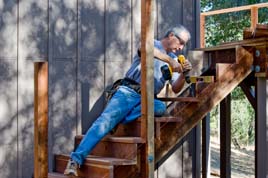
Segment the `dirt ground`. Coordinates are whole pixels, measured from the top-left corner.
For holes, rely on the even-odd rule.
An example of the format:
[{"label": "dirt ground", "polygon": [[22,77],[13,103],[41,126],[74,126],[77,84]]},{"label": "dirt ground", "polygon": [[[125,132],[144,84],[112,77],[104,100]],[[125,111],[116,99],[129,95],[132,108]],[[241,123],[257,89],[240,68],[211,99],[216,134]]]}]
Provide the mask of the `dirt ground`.
[{"label": "dirt ground", "polygon": [[[255,169],[254,166],[255,157],[254,148],[250,147],[246,148],[236,149],[232,146],[231,155],[231,177],[234,178],[250,178],[255,177],[254,172]],[[220,147],[218,143],[215,139],[212,139],[211,144],[211,177],[213,178],[220,177]]]}]

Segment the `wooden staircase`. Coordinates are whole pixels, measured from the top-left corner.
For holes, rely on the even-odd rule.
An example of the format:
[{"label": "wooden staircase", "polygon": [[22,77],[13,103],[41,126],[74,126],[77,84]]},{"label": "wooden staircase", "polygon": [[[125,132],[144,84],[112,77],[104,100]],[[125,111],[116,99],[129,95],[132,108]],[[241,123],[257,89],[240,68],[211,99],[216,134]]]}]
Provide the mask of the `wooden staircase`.
[{"label": "wooden staircase", "polygon": [[[253,57],[248,47],[244,48],[243,45],[231,45],[219,49],[221,52],[228,51],[230,52],[229,60],[223,59],[221,60],[225,63],[215,62],[211,62],[207,67],[207,71],[210,71],[215,77],[215,82],[207,84],[197,84],[198,89],[198,93],[195,100],[177,102],[173,102],[168,109],[169,116],[155,118],[155,162],[160,161],[162,157],[166,155],[186,134],[201,121],[207,113],[223,99],[250,74],[253,61]],[[120,124],[115,132],[115,133],[108,135],[96,146],[91,154],[87,158],[84,165],[80,169],[80,175],[84,178],[141,178],[141,162],[146,158],[142,158],[141,153],[144,149],[145,140],[140,137],[141,120],[137,118],[137,120],[125,125]],[[55,155],[55,168],[53,173],[49,173],[49,178],[60,178],[67,177],[62,174],[69,158],[69,155]],[[81,135],[75,137],[75,147],[80,142],[83,136]]]}]

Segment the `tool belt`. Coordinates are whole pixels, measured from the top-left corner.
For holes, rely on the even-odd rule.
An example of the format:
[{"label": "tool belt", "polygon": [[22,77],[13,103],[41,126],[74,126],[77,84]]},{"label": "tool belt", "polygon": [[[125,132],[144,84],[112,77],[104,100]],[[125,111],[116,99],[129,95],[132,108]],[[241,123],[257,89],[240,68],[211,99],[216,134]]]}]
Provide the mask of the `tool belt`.
[{"label": "tool belt", "polygon": [[112,86],[109,88],[105,90],[106,94],[106,101],[109,101],[110,99],[117,90],[119,86],[126,86],[132,89],[138,93],[140,94],[141,92],[141,88],[139,83],[129,78],[123,78],[125,79],[120,79],[114,82]]},{"label": "tool belt", "polygon": [[140,94],[141,92],[141,88],[139,83],[134,80],[133,80],[129,78],[126,78],[122,79],[122,80],[120,85],[129,87],[130,88],[134,90],[135,91]]}]

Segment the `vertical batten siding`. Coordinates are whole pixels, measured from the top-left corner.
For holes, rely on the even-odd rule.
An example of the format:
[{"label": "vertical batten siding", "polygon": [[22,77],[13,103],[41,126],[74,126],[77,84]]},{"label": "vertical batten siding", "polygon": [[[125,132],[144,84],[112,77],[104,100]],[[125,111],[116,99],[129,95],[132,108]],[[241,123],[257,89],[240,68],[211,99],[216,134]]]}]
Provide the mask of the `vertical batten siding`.
[{"label": "vertical batten siding", "polygon": [[104,99],[103,95],[104,87],[104,82],[105,54],[105,13],[105,4],[106,4],[105,0],[93,1],[87,0],[83,0],[79,2],[80,9],[80,13],[81,25],[77,28],[79,28],[79,33],[81,33],[81,37],[78,43],[81,43],[80,56],[78,63],[79,68],[78,73],[78,83],[79,87],[78,92],[78,105],[80,106],[81,110],[77,112],[82,113],[82,118],[81,122],[82,126],[82,132],[85,133],[89,126],[92,124],[93,120],[92,118],[96,118],[102,110],[104,105]]},{"label": "vertical batten siding", "polygon": [[18,170],[19,172],[18,177],[22,178],[26,176],[31,176],[33,169],[33,140],[34,112],[33,108],[34,88],[33,82],[34,78],[34,70],[33,60],[47,60],[47,50],[48,37],[47,8],[48,6],[47,1],[41,0],[28,0],[26,1],[19,1],[19,11],[18,17],[19,21],[18,28]]},{"label": "vertical batten siding", "polygon": [[78,21],[77,12],[78,7],[77,5],[77,1],[59,0],[50,0],[49,3],[50,8],[49,15],[51,48],[50,53],[51,58],[49,60],[49,78],[50,82],[49,91],[49,108],[50,112],[49,123],[49,131],[51,132],[50,139],[50,158],[53,159],[52,153],[69,153],[73,148],[73,141],[74,137],[77,133],[77,102],[77,62],[77,44],[78,30],[77,25]]},{"label": "vertical batten siding", "polygon": [[[85,132],[102,110],[105,104],[104,89],[117,79],[123,77],[130,64],[140,42],[141,18],[141,1],[133,0],[29,0],[25,1],[10,0],[0,3],[0,128],[0,177],[11,178],[17,178],[31,177],[33,173],[33,99],[33,60],[49,60],[49,169],[52,170],[54,153],[69,153],[73,148],[74,135]],[[181,22],[189,28],[193,36],[190,48],[195,48],[196,28],[196,15],[196,7],[199,1],[175,0],[166,1],[162,0],[156,0],[157,11],[156,16],[155,37],[162,37],[167,28]],[[190,143],[187,142],[183,148],[179,148],[169,160],[175,160],[179,168],[171,172],[162,168],[170,166],[168,162],[161,165],[158,171],[158,175],[169,176],[174,175],[178,177],[189,175],[185,173],[184,161],[191,161],[191,156],[188,152]]]},{"label": "vertical batten siding", "polygon": [[18,59],[17,50],[17,32],[17,17],[18,7],[15,0],[11,0],[6,3],[2,3],[0,7],[0,136],[0,177],[18,177],[18,151],[17,144],[18,140],[17,136],[18,120],[17,95],[17,87],[18,83],[17,72],[17,57]]}]

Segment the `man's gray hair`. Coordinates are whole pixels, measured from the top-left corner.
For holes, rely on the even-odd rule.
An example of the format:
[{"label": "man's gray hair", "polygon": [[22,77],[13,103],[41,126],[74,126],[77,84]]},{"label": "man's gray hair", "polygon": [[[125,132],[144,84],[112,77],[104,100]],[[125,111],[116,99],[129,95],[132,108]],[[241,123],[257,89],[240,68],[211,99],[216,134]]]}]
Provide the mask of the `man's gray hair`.
[{"label": "man's gray hair", "polygon": [[166,33],[164,37],[168,37],[170,33],[174,33],[174,35],[184,40],[185,38],[185,35],[187,35],[186,38],[189,40],[185,41],[185,42],[189,41],[191,38],[191,37],[190,33],[187,28],[182,25],[176,25],[178,26],[169,29]]}]

